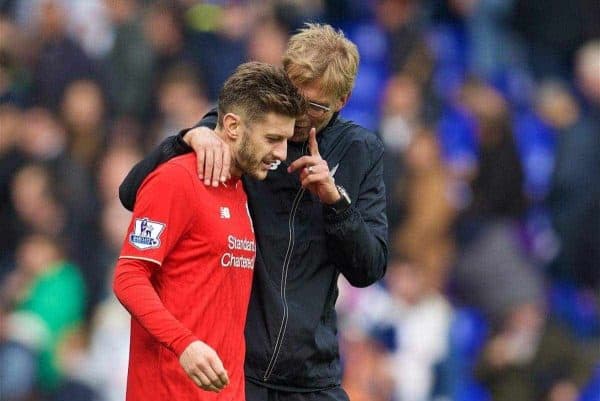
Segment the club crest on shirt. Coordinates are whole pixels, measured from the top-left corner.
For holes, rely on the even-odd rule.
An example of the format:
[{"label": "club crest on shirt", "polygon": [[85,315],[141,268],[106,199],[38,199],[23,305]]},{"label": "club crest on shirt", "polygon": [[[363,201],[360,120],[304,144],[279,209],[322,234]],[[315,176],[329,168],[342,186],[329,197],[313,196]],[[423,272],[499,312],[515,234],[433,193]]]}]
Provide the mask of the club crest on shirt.
[{"label": "club crest on shirt", "polygon": [[148,218],[139,218],[135,219],[135,223],[133,228],[133,232],[129,234],[129,241],[132,245],[141,250],[145,250],[160,247],[160,242],[159,238],[166,225],[162,223],[149,220]]}]

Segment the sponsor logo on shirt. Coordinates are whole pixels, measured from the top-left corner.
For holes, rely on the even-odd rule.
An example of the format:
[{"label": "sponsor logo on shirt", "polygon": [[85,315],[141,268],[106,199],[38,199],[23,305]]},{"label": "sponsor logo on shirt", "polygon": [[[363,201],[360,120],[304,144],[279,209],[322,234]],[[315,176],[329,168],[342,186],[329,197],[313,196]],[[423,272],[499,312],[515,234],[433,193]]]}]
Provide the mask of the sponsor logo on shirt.
[{"label": "sponsor logo on shirt", "polygon": [[166,224],[149,220],[148,218],[137,218],[134,223],[133,232],[129,234],[128,238],[130,243],[138,249],[143,250],[151,249],[160,247],[160,242],[159,238],[161,234],[166,226]]},{"label": "sponsor logo on shirt", "polygon": [[237,268],[254,269],[254,256],[250,257],[246,256],[235,251],[243,251],[255,253],[256,249],[255,241],[242,238],[238,238],[233,235],[229,235],[227,239],[227,246],[230,251],[223,254],[220,261],[222,267],[229,268]]},{"label": "sponsor logo on shirt", "polygon": [[230,219],[231,217],[230,211],[228,207],[220,207],[220,215],[221,219]]}]

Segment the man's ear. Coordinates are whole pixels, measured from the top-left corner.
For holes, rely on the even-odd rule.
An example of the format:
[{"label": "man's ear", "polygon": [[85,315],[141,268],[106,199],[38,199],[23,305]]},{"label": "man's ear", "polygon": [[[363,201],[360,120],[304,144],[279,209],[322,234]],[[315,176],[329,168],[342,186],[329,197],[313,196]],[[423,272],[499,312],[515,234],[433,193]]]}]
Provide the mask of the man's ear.
[{"label": "man's ear", "polygon": [[241,132],[240,128],[241,120],[240,116],[234,113],[227,113],[223,118],[223,126],[226,137],[235,142],[239,136]]},{"label": "man's ear", "polygon": [[337,102],[338,108],[337,106],[336,111],[340,111],[347,103],[350,97],[351,93],[350,91],[349,93],[338,98]]}]

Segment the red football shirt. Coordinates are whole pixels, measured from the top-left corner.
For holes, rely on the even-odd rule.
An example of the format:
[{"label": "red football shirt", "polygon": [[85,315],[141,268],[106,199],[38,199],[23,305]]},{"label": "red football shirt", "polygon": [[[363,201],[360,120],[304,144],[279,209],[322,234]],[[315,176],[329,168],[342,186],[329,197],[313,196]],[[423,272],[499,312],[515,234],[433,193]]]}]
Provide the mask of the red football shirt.
[{"label": "red football shirt", "polygon": [[[203,400],[218,401],[244,401],[244,362],[245,350],[244,331],[256,250],[253,229],[241,180],[233,180],[216,188],[204,186],[196,174],[196,160],[193,153],[175,158],[162,165],[146,178],[139,190],[129,230],[122,249],[115,276],[114,288],[117,295],[132,315],[130,357],[127,390],[127,401]],[[179,362],[180,353],[195,339],[205,342],[216,351],[229,375],[230,384],[218,394],[202,390],[188,377]],[[150,285],[155,292],[148,292]]]}]

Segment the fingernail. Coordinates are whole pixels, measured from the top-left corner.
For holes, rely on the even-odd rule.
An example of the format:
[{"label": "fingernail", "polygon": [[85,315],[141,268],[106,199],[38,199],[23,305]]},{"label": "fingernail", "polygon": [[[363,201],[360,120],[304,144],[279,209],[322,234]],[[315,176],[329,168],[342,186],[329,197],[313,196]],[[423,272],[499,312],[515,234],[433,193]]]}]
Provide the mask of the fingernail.
[{"label": "fingernail", "polygon": [[203,180],[204,176],[203,178],[203,174],[199,174],[199,179],[202,180]]},{"label": "fingernail", "polygon": [[220,179],[221,182],[225,182],[226,181],[226,177],[225,176],[221,176]]},{"label": "fingernail", "polygon": [[215,180],[212,182],[213,187],[218,187],[219,183],[219,181]]},{"label": "fingernail", "polygon": [[208,186],[211,184],[210,180],[206,179],[205,181],[204,179],[204,183],[207,187]]}]

